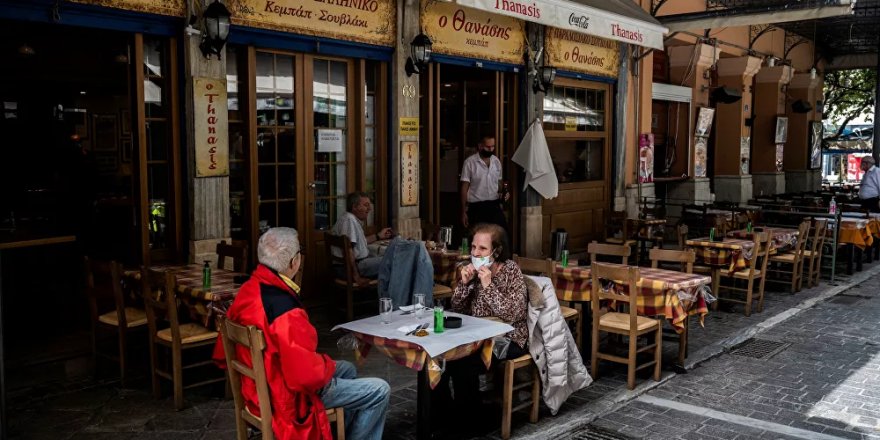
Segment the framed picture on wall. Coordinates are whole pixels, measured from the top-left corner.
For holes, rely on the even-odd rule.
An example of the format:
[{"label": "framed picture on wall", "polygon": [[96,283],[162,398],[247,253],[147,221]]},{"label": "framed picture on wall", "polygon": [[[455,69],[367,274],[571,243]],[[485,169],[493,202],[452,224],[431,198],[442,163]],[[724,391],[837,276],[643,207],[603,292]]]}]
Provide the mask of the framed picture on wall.
[{"label": "framed picture on wall", "polygon": [[824,129],[821,121],[810,121],[810,132],[809,134],[810,138],[809,142],[810,148],[810,160],[809,167],[812,169],[820,168],[822,163],[822,142]]},{"label": "framed picture on wall", "polygon": [[118,138],[117,117],[115,114],[94,114],[92,122],[92,146],[95,151],[110,151],[114,152],[118,149],[117,142]]},{"label": "framed picture on wall", "polygon": [[777,117],[776,123],[775,136],[775,144],[784,144],[787,140],[787,129],[788,117]]},{"label": "framed picture on wall", "polygon": [[131,114],[128,108],[124,109],[120,109],[119,114],[120,136],[122,137],[131,136]]},{"label": "framed picture on wall", "polygon": [[714,116],[715,109],[707,107],[699,107],[698,112],[697,121],[695,131],[695,135],[698,137],[708,137],[710,134],[712,124]]}]

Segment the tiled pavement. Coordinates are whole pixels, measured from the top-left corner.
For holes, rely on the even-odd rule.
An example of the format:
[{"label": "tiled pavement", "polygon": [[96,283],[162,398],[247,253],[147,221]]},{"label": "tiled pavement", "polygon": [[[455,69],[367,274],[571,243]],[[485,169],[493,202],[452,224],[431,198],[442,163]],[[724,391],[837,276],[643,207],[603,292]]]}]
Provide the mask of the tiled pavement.
[{"label": "tiled pavement", "polygon": [[[514,438],[551,438],[573,433],[600,416],[596,423],[635,436],[702,438],[729,436],[726,431],[743,434],[714,419],[682,413],[642,402],[626,403],[649,390],[647,396],[686,402],[756,418],[788,417],[806,429],[842,429],[845,423],[868,423],[880,419],[880,392],[866,390],[855,398],[865,406],[858,408],[851,407],[858,380],[875,379],[880,361],[869,361],[874,341],[880,342],[872,333],[877,323],[870,318],[874,300],[864,300],[856,306],[829,304],[809,309],[764,334],[798,343],[766,362],[721,355],[680,376],[666,371],[661,383],[639,378],[636,390],[626,391],[624,370],[604,365],[601,379],[572,396],[555,417],[543,408],[540,422],[529,425],[522,416],[514,418]],[[223,398],[221,389],[187,392],[187,409],[175,413],[170,399],[154,400],[143,376],[124,390],[113,380],[98,381],[77,373],[92,370],[81,358],[62,366],[62,378],[24,387],[12,385],[10,400],[11,438],[34,439],[234,439],[234,424],[231,401]],[[824,282],[820,287],[794,294],[767,292],[764,311],[747,318],[740,313],[711,312],[702,329],[693,320],[689,364],[709,358],[752,334],[762,321],[798,308],[804,301],[829,295],[835,287]],[[415,437],[415,372],[397,365],[375,352],[360,369],[362,375],[385,378],[391,385],[393,394],[384,436],[390,439],[411,439]],[[322,350],[337,358],[352,360],[351,353],[336,348],[339,333],[330,333],[328,320],[316,315]],[[872,280],[855,290],[872,296],[880,283]],[[665,359],[673,359],[677,349],[674,343],[665,343]],[[822,415],[794,417],[807,405]],[[869,266],[852,281],[870,276],[880,268]],[[848,375],[855,366],[865,369],[857,375]],[[800,322],[800,330],[788,329],[791,322]],[[667,424],[656,422],[665,416],[671,421]],[[793,373],[797,368],[816,371]],[[497,430],[487,438],[500,438]],[[753,390],[737,389],[738,383]]]}]

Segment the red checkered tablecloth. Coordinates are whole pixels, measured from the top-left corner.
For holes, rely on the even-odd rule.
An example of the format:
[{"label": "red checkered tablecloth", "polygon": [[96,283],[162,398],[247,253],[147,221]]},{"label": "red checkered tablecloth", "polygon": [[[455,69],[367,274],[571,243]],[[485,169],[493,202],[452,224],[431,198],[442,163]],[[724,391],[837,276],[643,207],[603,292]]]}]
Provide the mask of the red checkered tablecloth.
[{"label": "red checkered tablecloth", "polygon": [[[783,252],[793,248],[797,243],[799,233],[798,229],[770,227],[764,227],[763,231],[769,233],[772,240],[771,248],[778,252]],[[727,237],[749,240],[754,240],[754,233],[743,230],[728,231]]]},{"label": "red checkered tablecloth", "polygon": [[727,268],[731,271],[745,269],[748,265],[747,261],[752,259],[752,252],[754,245],[754,241],[735,238],[724,238],[722,242],[710,241],[708,237],[705,237],[686,241],[686,246],[693,248],[695,252],[698,262],[712,266],[719,266]]},{"label": "red checkered tablecloth", "polygon": [[440,362],[444,360],[452,360],[464,358],[478,351],[487,369],[491,366],[492,354],[494,343],[492,339],[483,340],[461,345],[435,358],[429,358],[427,353],[418,345],[405,341],[387,338],[355,332],[351,332],[361,343],[355,351],[357,361],[360,365],[373,347],[393,360],[398,364],[417,371],[427,368],[428,376],[433,389],[441,379],[442,373]]},{"label": "red checkered tablecloth", "polygon": [[[207,326],[213,322],[217,314],[224,314],[232,302],[240,286],[234,283],[234,277],[241,274],[236,272],[223,269],[212,268],[212,281],[210,289],[202,289],[202,274],[203,266],[198,264],[182,266],[177,265],[155,266],[151,269],[173,272],[177,280],[179,297],[195,314],[202,318],[203,323]],[[129,280],[139,281],[141,277],[141,272],[137,270],[126,270],[125,275]]]},{"label": "red checkered tablecloth", "polygon": [[[680,332],[683,328],[683,323],[687,315],[699,315],[702,324],[702,319],[709,311],[701,288],[711,283],[711,276],[650,268],[640,268],[640,279],[638,283],[640,290],[637,300],[638,312],[643,315],[654,316],[663,315]],[[557,283],[557,297],[563,301],[590,301],[592,283],[589,267],[563,267],[556,265]],[[627,286],[617,285],[623,289]]]},{"label": "red checkered tablecloth", "polygon": [[436,283],[445,285],[451,287],[455,279],[455,273],[458,263],[464,261],[468,261],[469,255],[463,255],[456,251],[452,252],[445,252],[437,250],[429,250],[429,254],[431,258],[434,269],[434,279]]}]

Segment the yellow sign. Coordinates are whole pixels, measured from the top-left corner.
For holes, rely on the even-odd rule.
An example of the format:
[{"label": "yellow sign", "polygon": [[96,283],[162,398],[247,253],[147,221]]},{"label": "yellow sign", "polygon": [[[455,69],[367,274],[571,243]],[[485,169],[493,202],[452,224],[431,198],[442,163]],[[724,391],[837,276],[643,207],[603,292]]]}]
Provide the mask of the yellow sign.
[{"label": "yellow sign", "polygon": [[229,162],[228,158],[227,89],[225,80],[202,78],[194,78],[193,101],[194,132],[196,167],[196,177],[223,176],[228,175]]},{"label": "yellow sign", "polygon": [[549,27],[546,30],[545,47],[548,64],[558,68],[558,69],[616,78],[619,70],[619,51],[617,42],[577,32]]},{"label": "yellow sign", "polygon": [[419,204],[419,172],[418,168],[419,160],[418,141],[401,141],[401,206],[414,206]]},{"label": "yellow sign", "polygon": [[395,0],[228,0],[227,5],[232,15],[231,22],[238,25],[270,29],[385,46],[393,46],[396,33],[396,5]]},{"label": "yellow sign", "polygon": [[419,132],[419,118],[415,117],[401,117],[399,120],[399,136],[418,136]]},{"label": "yellow sign", "polygon": [[127,10],[148,13],[181,17],[185,16],[186,7],[184,0],[71,0],[72,2],[101,6]]},{"label": "yellow sign", "polygon": [[523,64],[525,43],[524,22],[517,19],[460,6],[452,2],[436,0],[421,0],[421,25],[423,32],[429,36],[433,43],[432,50],[437,53],[517,64]]},{"label": "yellow sign", "polygon": [[565,131],[577,131],[577,118],[572,116],[566,116],[565,119]]}]

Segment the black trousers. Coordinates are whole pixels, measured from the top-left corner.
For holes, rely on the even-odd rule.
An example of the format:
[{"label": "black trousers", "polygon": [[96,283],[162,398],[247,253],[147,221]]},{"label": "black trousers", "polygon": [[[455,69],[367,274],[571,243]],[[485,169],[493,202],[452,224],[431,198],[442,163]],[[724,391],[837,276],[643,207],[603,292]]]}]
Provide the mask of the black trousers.
[{"label": "black trousers", "polygon": [[506,218],[504,214],[500,200],[494,200],[492,201],[474,202],[468,204],[467,211],[469,226],[471,228],[480,223],[489,223],[499,225],[509,233]]},{"label": "black trousers", "polygon": [[880,212],[880,197],[872,197],[874,198],[861,199],[861,204],[863,208],[871,212]]}]

